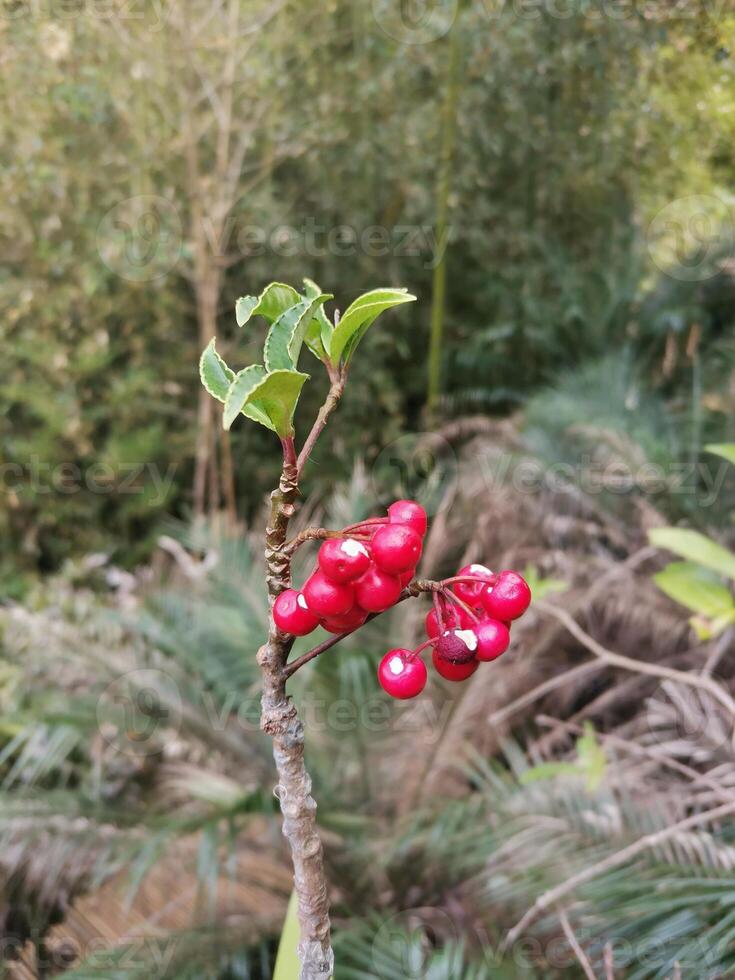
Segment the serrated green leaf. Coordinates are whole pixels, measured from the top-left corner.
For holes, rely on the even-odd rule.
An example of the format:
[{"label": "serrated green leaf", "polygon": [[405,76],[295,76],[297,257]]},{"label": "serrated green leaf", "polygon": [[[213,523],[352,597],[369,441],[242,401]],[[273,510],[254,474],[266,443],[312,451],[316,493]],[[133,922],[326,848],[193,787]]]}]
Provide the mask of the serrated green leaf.
[{"label": "serrated green leaf", "polygon": [[227,431],[239,414],[243,412],[250,418],[271,429],[273,426],[268,416],[256,407],[246,404],[250,393],[266,376],[266,370],[261,365],[251,365],[234,376],[227,392],[223,417],[223,426]]},{"label": "serrated green leaf", "polygon": [[328,352],[331,363],[336,366],[344,355],[345,362],[349,362],[357,346],[367,330],[380,313],[395,306],[414,301],[416,297],[410,294],[404,289],[376,289],[360,296],[350,305],[334,329],[330,340]]},{"label": "serrated green leaf", "polygon": [[208,393],[223,403],[236,373],[230,369],[216,350],[216,341],[214,337],[202,353],[199,366],[201,382]]},{"label": "serrated green leaf", "polygon": [[268,371],[295,368],[305,336],[313,320],[315,310],[328,299],[333,297],[329,294],[320,294],[313,297],[307,297],[285,311],[273,322],[266,338],[264,350],[264,363]]},{"label": "serrated green leaf", "polygon": [[702,566],[691,562],[675,562],[668,565],[654,576],[654,582],[668,596],[694,613],[711,619],[727,614],[735,609],[735,602],[729,590],[715,574]]},{"label": "serrated green leaf", "polygon": [[735,465],[735,443],[728,443],[724,444],[710,444],[704,447],[707,451],[720,457]]},{"label": "serrated green leaf", "polygon": [[288,284],[274,282],[267,285],[259,296],[244,296],[239,298],[236,303],[236,319],[238,326],[242,327],[254,316],[261,315],[270,323],[277,319],[285,310],[299,302],[301,298],[298,292]]},{"label": "serrated green leaf", "polygon": [[[328,361],[328,352],[334,327],[329,319],[322,305],[314,311],[314,317],[307,330],[304,342],[309,349],[318,359],[324,362]],[[312,298],[321,294],[322,290],[312,279],[303,278],[304,292],[307,297]]]},{"label": "serrated green leaf", "polygon": [[251,412],[255,411],[263,418],[267,419],[266,425],[283,438],[293,435],[292,419],[301,389],[310,375],[293,370],[277,370],[267,374],[262,367],[255,366],[263,373],[258,381],[254,374],[246,375],[238,385],[238,379],[252,369],[246,369],[238,375],[232,385],[226,401],[223,422],[225,428],[229,428],[240,411],[252,418]]},{"label": "serrated green leaf", "polygon": [[735,580],[735,556],[725,548],[701,533],[692,530],[675,528],[657,528],[649,531],[649,539],[652,544],[671,551],[683,558],[701,565],[729,578]]}]

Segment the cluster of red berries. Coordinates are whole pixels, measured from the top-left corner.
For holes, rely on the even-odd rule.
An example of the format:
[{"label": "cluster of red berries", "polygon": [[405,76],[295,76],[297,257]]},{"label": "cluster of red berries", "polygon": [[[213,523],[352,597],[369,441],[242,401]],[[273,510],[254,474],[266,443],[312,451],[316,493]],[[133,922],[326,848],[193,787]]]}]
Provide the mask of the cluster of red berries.
[{"label": "cluster of red berries", "polygon": [[284,632],[298,636],[306,635],[320,625],[328,631],[337,634],[351,631],[362,625],[370,614],[383,612],[397,602],[404,587],[414,576],[416,566],[421,556],[424,536],[427,528],[427,517],[423,508],[413,501],[400,500],[388,507],[388,517],[372,518],[347,528],[324,541],[319,550],[317,566],[299,591],[292,588],[281,593],[274,604],[273,615],[277,627]]},{"label": "cluster of red berries", "polygon": [[380,684],[389,695],[399,699],[413,698],[423,691],[427,681],[427,669],[420,656],[422,651],[431,646],[434,669],[443,677],[451,681],[464,681],[475,672],[481,662],[493,661],[509,648],[511,622],[524,614],[531,601],[531,590],[521,575],[511,570],[494,573],[481,564],[472,564],[461,569],[453,578],[446,580],[441,591],[434,593],[435,607],[427,615],[425,625],[428,640],[415,650],[393,649],[383,657],[378,672]]}]

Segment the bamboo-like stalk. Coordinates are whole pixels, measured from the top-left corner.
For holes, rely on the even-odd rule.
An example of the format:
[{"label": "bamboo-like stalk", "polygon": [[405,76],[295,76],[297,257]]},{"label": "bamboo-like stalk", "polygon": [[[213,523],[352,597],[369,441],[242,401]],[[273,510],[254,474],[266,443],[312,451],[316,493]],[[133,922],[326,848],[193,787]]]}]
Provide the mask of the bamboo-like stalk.
[{"label": "bamboo-like stalk", "polygon": [[448,210],[456,126],[456,108],[459,90],[459,71],[460,37],[459,28],[455,22],[450,34],[440,141],[439,166],[436,188],[436,229],[435,240],[440,251],[433,268],[432,295],[428,364],[427,415],[430,419],[435,414],[441,386],[441,369],[446,289],[446,267],[448,224]]}]

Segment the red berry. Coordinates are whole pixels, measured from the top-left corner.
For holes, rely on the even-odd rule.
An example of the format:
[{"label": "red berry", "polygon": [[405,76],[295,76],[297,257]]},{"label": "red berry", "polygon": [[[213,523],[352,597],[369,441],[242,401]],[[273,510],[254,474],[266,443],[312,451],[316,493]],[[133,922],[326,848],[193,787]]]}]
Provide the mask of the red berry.
[{"label": "red berry", "polygon": [[491,583],[495,581],[496,577],[494,573],[484,565],[475,563],[465,566],[457,572],[457,576],[471,577],[477,580],[476,582],[456,582],[453,587],[456,595],[469,605],[474,606],[478,604],[481,593],[486,583]]},{"label": "red berry", "polygon": [[303,586],[302,591],[309,609],[321,617],[337,616],[348,612],[354,606],[354,592],[350,586],[336,583],[326,576],[322,570],[315,570]]},{"label": "red berry", "polygon": [[494,619],[485,619],[474,627],[478,642],[477,652],[476,656],[479,661],[492,661],[504,653],[508,648],[510,641],[510,634],[507,624]]},{"label": "red berry", "polygon": [[318,618],[309,609],[303,595],[294,589],[287,589],[279,595],[275,601],[273,609],[273,615],[276,626],[284,632],[299,636],[305,635],[313,631],[319,623]]},{"label": "red berry", "polygon": [[370,567],[370,553],[364,544],[352,538],[332,539],[324,541],[320,548],[318,557],[319,567],[332,581],[341,584],[345,584],[358,578]]},{"label": "red berry", "polygon": [[494,618],[505,621],[519,618],[529,607],[531,600],[531,591],[528,585],[521,575],[514,571],[506,570],[500,572],[494,585],[484,587],[480,597],[483,606],[487,613]]},{"label": "red berry", "polygon": [[444,629],[440,627],[437,614],[435,609],[430,610],[425,619],[425,630],[428,638],[433,639],[439,637],[441,633],[448,629],[458,628],[461,624],[457,613],[454,607],[448,607],[443,611],[444,623]]},{"label": "red berry", "polygon": [[399,579],[384,572],[372,565],[355,584],[355,598],[358,605],[364,610],[371,612],[382,612],[397,602],[401,592],[401,585]]},{"label": "red berry", "polygon": [[434,648],[439,657],[444,660],[459,664],[464,664],[475,659],[478,645],[477,637],[473,629],[448,629],[437,639]]},{"label": "red berry", "polygon": [[428,524],[427,516],[425,510],[416,502],[408,500],[400,500],[395,502],[388,507],[388,513],[391,524],[397,524],[408,525],[422,537],[425,535]]},{"label": "red berry", "polygon": [[411,568],[405,572],[401,573],[398,577],[402,587],[404,587],[410,583],[415,576],[416,572],[416,568]]},{"label": "red berry", "polygon": [[337,634],[354,630],[363,625],[367,618],[368,613],[356,606],[341,616],[325,617],[321,622],[321,626],[329,632]]},{"label": "red berry", "polygon": [[395,698],[404,700],[412,698],[421,693],[427,683],[427,670],[422,660],[409,649],[395,649],[390,651],[382,658],[378,670],[378,678],[381,685],[388,694]]},{"label": "red berry", "polygon": [[399,524],[388,524],[378,529],[373,538],[371,548],[373,560],[380,569],[392,575],[398,575],[414,568],[417,564],[422,552],[422,544],[421,537],[410,526]]},{"label": "red berry", "polygon": [[473,660],[463,664],[458,664],[442,659],[436,650],[433,650],[432,659],[435,669],[445,679],[456,682],[465,680],[473,674],[477,669],[479,665],[477,660]]}]

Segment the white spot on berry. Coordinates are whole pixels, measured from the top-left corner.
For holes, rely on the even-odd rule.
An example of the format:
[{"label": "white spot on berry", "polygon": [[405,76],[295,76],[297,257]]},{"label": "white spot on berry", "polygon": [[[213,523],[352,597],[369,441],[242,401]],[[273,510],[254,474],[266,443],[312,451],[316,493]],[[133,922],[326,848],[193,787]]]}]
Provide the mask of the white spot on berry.
[{"label": "white spot on berry", "polygon": [[303,595],[300,592],[297,597],[297,604],[299,607],[308,611],[308,606],[306,601]]},{"label": "white spot on berry", "polygon": [[389,662],[388,666],[392,674],[397,676],[403,673],[404,669],[404,664],[402,659],[398,656],[394,656]]},{"label": "white spot on berry", "polygon": [[476,575],[491,575],[492,573],[490,569],[483,565],[478,563],[474,563],[469,566],[469,570],[471,574]]},{"label": "white spot on berry", "polygon": [[340,550],[351,557],[353,557],[359,554],[369,556],[369,553],[363,544],[353,539],[348,538],[341,542]]},{"label": "white spot on berry", "polygon": [[473,651],[477,649],[478,643],[477,637],[473,630],[469,629],[459,630],[454,631],[455,635],[466,645],[469,650]]}]

